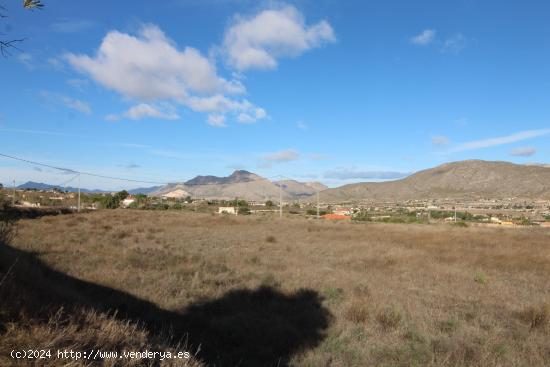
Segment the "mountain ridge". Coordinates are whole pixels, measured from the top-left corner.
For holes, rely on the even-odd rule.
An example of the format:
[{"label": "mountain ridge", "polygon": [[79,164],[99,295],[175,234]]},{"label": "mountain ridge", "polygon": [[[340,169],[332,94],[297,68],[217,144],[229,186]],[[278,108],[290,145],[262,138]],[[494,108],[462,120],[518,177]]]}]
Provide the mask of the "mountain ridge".
[{"label": "mountain ridge", "polygon": [[539,165],[522,165],[501,161],[467,160],[447,163],[431,168],[419,171],[405,178],[397,180],[384,182],[365,182],[346,185],[336,188],[328,189],[321,192],[321,200],[327,202],[370,200],[392,200],[396,201],[432,198],[459,198],[472,199],[489,198],[493,199],[514,197],[519,198],[532,198],[550,199],[550,168]]}]

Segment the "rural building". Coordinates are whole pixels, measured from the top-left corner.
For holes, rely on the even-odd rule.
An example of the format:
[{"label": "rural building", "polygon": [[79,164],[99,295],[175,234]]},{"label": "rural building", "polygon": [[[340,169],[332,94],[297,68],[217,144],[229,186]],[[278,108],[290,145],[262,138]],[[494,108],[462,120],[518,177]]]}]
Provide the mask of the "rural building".
[{"label": "rural building", "polygon": [[28,201],[22,201],[21,204],[22,207],[39,207],[42,205],[39,203],[32,203]]},{"label": "rural building", "polygon": [[499,218],[495,217],[491,217],[490,220],[491,223],[501,224],[501,220]]},{"label": "rural building", "polygon": [[135,197],[131,195],[130,194],[127,198],[122,201],[122,206],[124,207],[128,207],[136,201]]},{"label": "rural building", "polygon": [[235,207],[219,207],[218,209],[218,213],[221,214],[237,214],[237,211]]},{"label": "rural building", "polygon": [[351,216],[353,213],[353,209],[348,207],[337,207],[333,209],[333,213],[339,215],[347,216]]}]

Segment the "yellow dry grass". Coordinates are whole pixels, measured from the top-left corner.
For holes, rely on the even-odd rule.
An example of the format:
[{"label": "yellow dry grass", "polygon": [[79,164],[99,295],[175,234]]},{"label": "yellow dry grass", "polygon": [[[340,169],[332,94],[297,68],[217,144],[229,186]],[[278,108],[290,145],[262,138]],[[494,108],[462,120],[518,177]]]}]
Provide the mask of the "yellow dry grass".
[{"label": "yellow dry grass", "polygon": [[[305,366],[548,366],[550,362],[550,281],[550,231],[536,228],[513,230],[486,228],[463,228],[446,225],[412,225],[326,222],[302,219],[279,219],[268,217],[241,217],[172,212],[116,210],[21,220],[12,247],[34,254],[48,266],[71,277],[129,294],[173,314],[209,316],[211,311],[219,323],[226,321],[224,308],[230,309],[234,303],[225,302],[245,290],[269,289],[276,293],[265,297],[284,297],[282,302],[268,306],[275,313],[289,301],[303,296],[300,290],[319,294],[324,312],[310,321],[317,323],[315,336],[297,334],[307,326],[281,328],[281,323],[290,318],[294,324],[307,315],[314,303],[291,303],[297,315],[285,308],[277,318],[263,319],[253,310],[251,319],[261,323],[265,334],[273,333],[273,338],[284,338],[286,332],[297,343],[307,339],[299,348],[280,347],[287,353],[271,361],[257,359],[252,362],[243,354],[239,365],[255,364]],[[210,350],[206,363],[235,366],[235,356],[227,351],[217,359]],[[246,315],[240,315],[238,321],[215,327],[217,333],[238,333],[241,322],[246,324]],[[187,335],[193,347],[206,342],[219,343],[213,335]],[[5,336],[13,338],[26,333],[15,322]],[[240,337],[248,344],[244,350],[253,350],[255,338]],[[210,301],[216,310],[195,310]],[[47,337],[47,332],[27,338],[34,340]],[[179,327],[194,323],[186,318]],[[136,340],[145,337],[135,331]],[[255,357],[265,359],[268,352]]]}]

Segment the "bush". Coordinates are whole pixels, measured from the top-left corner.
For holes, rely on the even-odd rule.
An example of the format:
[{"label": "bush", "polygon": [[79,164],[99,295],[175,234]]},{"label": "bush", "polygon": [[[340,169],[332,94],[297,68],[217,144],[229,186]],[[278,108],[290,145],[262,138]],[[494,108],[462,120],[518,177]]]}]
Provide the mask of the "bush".
[{"label": "bush", "polygon": [[485,275],[481,273],[476,273],[474,277],[474,281],[477,283],[484,284],[487,282]]},{"label": "bush", "polygon": [[534,223],[528,218],[524,218],[526,217],[522,218],[521,219],[518,223],[519,225],[530,226],[534,225]]},{"label": "bush", "polygon": [[238,210],[238,214],[245,215],[250,215],[251,213],[250,209],[246,206],[242,207],[239,207]]},{"label": "bush", "polygon": [[402,317],[400,312],[394,308],[386,308],[382,310],[377,314],[377,320],[384,330],[392,329],[398,326],[401,321]]},{"label": "bush", "polygon": [[[317,215],[317,210],[315,209],[308,209],[306,212],[307,215]],[[319,213],[320,216],[327,214],[327,211],[323,210],[320,210]]]},{"label": "bush", "polygon": [[467,223],[463,221],[458,221],[460,222],[456,222],[452,223],[453,226],[460,227],[468,227],[468,224]]},{"label": "bush", "polygon": [[356,324],[361,324],[366,322],[368,318],[368,309],[364,301],[354,300],[347,308],[343,316],[348,320]]},{"label": "bush", "polygon": [[543,329],[550,324],[550,304],[543,304],[536,306],[530,306],[524,309],[520,314],[522,319],[530,324],[531,330],[538,329]]}]

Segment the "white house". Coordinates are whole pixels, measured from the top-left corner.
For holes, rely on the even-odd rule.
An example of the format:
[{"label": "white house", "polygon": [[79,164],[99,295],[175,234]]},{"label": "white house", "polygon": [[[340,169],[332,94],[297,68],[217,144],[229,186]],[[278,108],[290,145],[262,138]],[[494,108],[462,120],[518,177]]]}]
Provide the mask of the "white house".
[{"label": "white house", "polygon": [[127,208],[128,207],[133,203],[136,201],[134,197],[130,196],[127,197],[127,198],[122,201],[122,206]]},{"label": "white house", "polygon": [[349,216],[353,214],[353,209],[348,207],[337,207],[332,210],[333,214]]},{"label": "white house", "polygon": [[218,209],[218,213],[221,214],[237,214],[237,211],[235,207],[219,207]]}]

